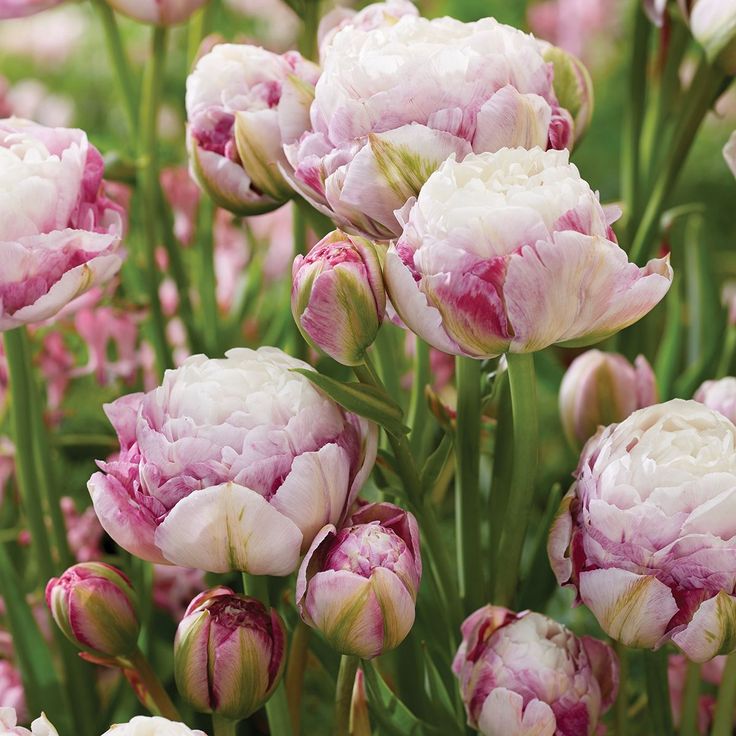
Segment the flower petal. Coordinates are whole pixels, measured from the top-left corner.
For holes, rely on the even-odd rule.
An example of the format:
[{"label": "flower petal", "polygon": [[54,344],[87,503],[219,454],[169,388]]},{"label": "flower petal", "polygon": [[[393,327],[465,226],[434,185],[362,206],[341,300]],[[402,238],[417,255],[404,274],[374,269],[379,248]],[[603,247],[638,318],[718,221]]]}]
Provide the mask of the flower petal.
[{"label": "flower petal", "polygon": [[736,598],[721,590],[717,595],[701,603],[689,623],[680,631],[673,635],[672,639],[692,661],[701,663],[708,661],[721,654],[729,654],[736,649]]},{"label": "flower petal", "polygon": [[525,707],[523,697],[517,693],[502,687],[498,687],[492,690],[485,700],[480,714],[478,726],[483,736],[554,736],[556,728],[556,718],[551,708],[548,704],[533,698]]}]

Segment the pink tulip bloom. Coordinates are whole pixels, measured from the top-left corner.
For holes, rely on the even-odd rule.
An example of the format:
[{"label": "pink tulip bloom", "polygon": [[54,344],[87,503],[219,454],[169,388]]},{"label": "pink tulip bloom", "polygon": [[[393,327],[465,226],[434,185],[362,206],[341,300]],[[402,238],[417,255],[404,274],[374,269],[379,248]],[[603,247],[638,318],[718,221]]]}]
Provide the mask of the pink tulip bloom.
[{"label": "pink tulip bloom", "polygon": [[174,233],[181,244],[186,247],[192,246],[196,228],[196,221],[200,199],[200,191],[185,166],[167,168],[161,171],[161,184],[163,192],[172,208],[174,220]]},{"label": "pink tulip bloom", "polygon": [[577,637],[564,626],[543,615],[527,611],[516,614],[504,608],[488,605],[471,614],[462,625],[463,640],[453,662],[453,671],[458,679],[470,726],[485,736],[592,736],[596,734],[600,716],[614,703],[618,689],[618,661],[612,649],[602,642],[589,636]]},{"label": "pink tulip bloom", "polygon": [[163,26],[175,25],[186,21],[196,10],[205,5],[208,0],[106,0],[110,6],[119,12],[137,21]]},{"label": "pink tulip bloom", "polygon": [[671,284],[672,272],[667,259],[652,260],[643,269],[629,262],[625,252],[616,244],[608,217],[591,188],[568,161],[568,152],[517,148],[466,157],[461,163],[451,156],[425,183],[417,199],[411,199],[398,215],[403,225],[403,235],[389,248],[383,269],[390,300],[406,326],[442,352],[479,358],[510,352],[533,352],[557,343],[576,346],[594,343],[639,320],[661,300]]},{"label": "pink tulip bloom", "polygon": [[633,366],[623,355],[595,350],[589,350],[576,358],[571,364],[563,377],[559,394],[559,407],[563,427],[570,443],[579,450],[600,427],[624,420],[635,410],[657,403],[657,391],[655,374],[644,356],[638,356]]},{"label": "pink tulip bloom", "polygon": [[43,11],[60,4],[64,0],[0,0],[0,20],[4,20],[29,16]]},{"label": "pink tulip bloom", "polygon": [[348,525],[339,530],[331,524],[324,527],[316,537],[299,570],[296,591],[296,602],[302,619],[310,626],[320,631],[334,649],[343,654],[372,658],[397,647],[408,634],[414,622],[416,601],[422,572],[418,526],[413,515],[389,502],[363,505],[353,514]]},{"label": "pink tulip bloom", "polygon": [[695,401],[675,400],[635,411],[624,421],[601,430],[584,448],[576,474],[576,481],[563,501],[549,537],[548,552],[558,583],[575,589],[578,601],[586,604],[607,634],[630,647],[655,648],[671,640],[693,661],[704,662],[731,651],[736,640],[736,485],[736,426],[720,414]]},{"label": "pink tulip bloom", "polygon": [[285,152],[294,173],[288,174],[293,187],[344,230],[357,231],[373,239],[390,239],[401,234],[401,226],[394,213],[416,194],[427,179],[452,153],[460,160],[472,152],[495,151],[506,146],[565,148],[574,138],[573,115],[559,105],[553,85],[552,69],[544,59],[542,46],[534,38],[490,18],[467,24],[447,17],[430,20],[406,14],[389,26],[366,30],[350,25],[338,32],[328,47],[310,111],[311,128],[292,144],[285,136]]},{"label": "pink tulip bloom", "polygon": [[231,720],[239,720],[248,717],[266,702],[281,680],[285,664],[286,634],[284,624],[275,609],[269,609],[256,598],[238,595],[227,587],[219,587],[200,594],[192,601],[177,629],[174,645],[174,673],[179,693],[199,712],[212,713]]},{"label": "pink tulip bloom", "polygon": [[104,196],[103,187],[103,161],[98,151],[88,143],[86,135],[81,130],[45,128],[28,121],[13,118],[0,121],[0,176],[4,192],[0,200],[0,259],[4,265],[0,278],[0,331],[50,318],[75,297],[97,284],[107,281],[118,271],[123,261],[119,246],[123,231],[124,211]]},{"label": "pink tulip bloom", "polygon": [[187,81],[186,105],[188,120],[188,145],[192,175],[219,206],[241,215],[259,214],[277,208],[293,195],[279,168],[286,165],[281,143],[291,140],[306,128],[311,90],[319,74],[318,68],[295,51],[278,55],[259,47],[241,44],[218,44],[200,59]]},{"label": "pink tulip bloom", "polygon": [[129,394],[104,407],[120,438],[121,452],[117,460],[98,463],[103,471],[92,476],[88,485],[96,512],[104,528],[116,542],[133,554],[154,562],[164,562],[216,572],[244,570],[254,574],[286,575],[293,571],[319,530],[327,523],[341,523],[371,469],[376,454],[376,427],[345,411],[313,387],[309,380],[291,369],[310,367],[274,348],[229,350],[224,359],[210,360],[200,355],[189,358],[180,368],[166,372],[162,386],[147,393]]}]

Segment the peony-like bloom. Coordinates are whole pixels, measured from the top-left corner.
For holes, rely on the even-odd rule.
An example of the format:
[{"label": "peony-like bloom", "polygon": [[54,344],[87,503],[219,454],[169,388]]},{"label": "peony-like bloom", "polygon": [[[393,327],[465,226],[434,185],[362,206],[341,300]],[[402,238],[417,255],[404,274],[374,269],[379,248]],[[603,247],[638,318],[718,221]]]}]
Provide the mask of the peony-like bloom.
[{"label": "peony-like bloom", "polygon": [[736,176],[736,131],[734,131],[729,138],[728,142],[724,147],[723,152],[724,158],[732,173]]},{"label": "peony-like bloom", "polygon": [[190,604],[177,629],[174,646],[174,673],[179,692],[198,712],[211,713],[236,721],[248,717],[267,701],[279,683],[285,666],[286,634],[283,622],[275,609],[269,609],[256,598],[238,595],[227,587],[219,587],[200,594]]},{"label": "peony-like bloom", "polygon": [[543,57],[542,47],[534,38],[490,18],[467,24],[450,18],[426,19],[404,14],[395,24],[368,30],[349,25],[336,34],[328,48],[310,112],[312,129],[284,148],[293,170],[292,186],[343,229],[356,230],[373,239],[390,239],[400,234],[401,226],[395,214],[451,153],[460,159],[472,152],[495,151],[506,146],[565,148],[573,139],[573,120],[569,111],[560,107],[553,86],[552,69]]},{"label": "peony-like bloom", "polygon": [[736,424],[736,378],[732,377],[727,377],[717,380],[710,380],[706,381],[698,388],[693,397],[695,401],[699,402],[711,409],[718,412]]},{"label": "peony-like bloom", "polygon": [[415,618],[415,604],[422,573],[418,526],[413,515],[390,503],[376,503],[362,506],[353,515],[346,526],[339,530],[328,524],[318,533],[299,570],[296,591],[296,602],[302,619],[310,626],[320,631],[334,649],[343,654],[372,658],[397,647],[409,633]]},{"label": "peony-like bloom", "polygon": [[100,562],[78,563],[67,569],[60,577],[49,580],[46,589],[46,602],[56,623],[67,638],[82,649],[97,658],[126,658],[136,650],[140,630],[137,597],[128,578],[118,569]]},{"label": "peony-like bloom", "polygon": [[95,285],[111,278],[123,264],[119,247],[125,217],[122,209],[103,195],[103,159],[81,130],[43,127],[26,120],[10,118],[0,121],[0,259],[3,265],[0,275],[0,331],[50,318],[75,297]]},{"label": "peony-like bloom", "polygon": [[198,9],[206,4],[209,0],[106,0],[110,6],[119,12],[133,19],[141,22],[164,26],[179,24],[185,22]]},{"label": "peony-like bloom", "polygon": [[618,687],[618,661],[611,647],[589,636],[577,637],[563,625],[543,615],[527,611],[516,614],[502,607],[487,605],[470,615],[461,626],[463,639],[453,662],[453,671],[457,676],[468,719],[468,724],[486,736],[591,736],[596,733],[600,715],[614,703]]},{"label": "peony-like bloom", "polygon": [[608,219],[596,195],[569,161],[567,152],[516,148],[490,154],[470,155],[460,162],[451,157],[427,181],[416,200],[410,200],[399,216],[404,226],[403,235],[388,250],[383,271],[391,302],[406,325],[427,342],[446,353],[488,358],[506,352],[533,352],[554,344],[583,345],[599,341],[640,319],[662,299],[671,284],[672,272],[667,259],[655,259],[642,268],[628,262],[625,252],[616,244]]},{"label": "peony-like bloom", "polygon": [[318,43],[320,51],[320,57],[322,61],[336,34],[343,29],[349,26],[356,28],[362,31],[368,31],[393,25],[402,17],[406,15],[418,17],[420,12],[411,0],[388,0],[370,4],[358,11],[342,6],[338,6],[323,16],[319,24],[318,33]]},{"label": "peony-like bloom", "polygon": [[377,433],[375,426],[347,412],[313,387],[309,380],[292,369],[310,367],[275,348],[231,349],[224,359],[209,359],[201,355],[190,357],[180,368],[166,372],[162,386],[149,392],[127,395],[104,407],[122,445],[118,460],[98,463],[104,472],[93,475],[88,485],[96,512],[104,528],[119,545],[141,558],[218,572],[242,570],[255,574],[287,575],[291,573],[319,530],[327,523],[340,524],[371,470],[376,455]]},{"label": "peony-like bloom", "polygon": [[319,68],[293,51],[278,55],[259,47],[239,44],[219,44],[200,59],[187,81],[186,104],[188,120],[188,145],[192,175],[218,205],[240,215],[260,214],[280,206],[294,194],[278,168],[287,164],[282,148],[283,142],[292,140],[308,126],[308,108],[313,95],[312,89],[319,75]]},{"label": "peony-like bloom", "polygon": [[671,639],[692,661],[703,662],[733,650],[736,642],[736,469],[736,426],[729,420],[696,401],[674,400],[636,411],[626,420],[600,431],[584,448],[573,486],[565,498],[550,533],[548,548],[551,564],[559,583],[575,588],[579,602],[587,604],[606,633],[630,647],[655,648]]},{"label": "peony-like bloom", "polygon": [[693,36],[703,48],[709,60],[717,63],[729,74],[736,74],[736,0],[696,0],[690,12],[690,26]]},{"label": "peony-like bloom", "polygon": [[0,20],[4,20],[29,16],[60,4],[64,0],[0,0]]},{"label": "peony-like bloom", "polygon": [[559,398],[560,414],[564,430],[571,444],[579,449],[595,434],[599,427],[624,420],[635,410],[657,403],[657,390],[654,372],[644,356],[638,356],[633,366],[623,355],[595,350],[589,350],[576,358],[565,373],[560,387]]},{"label": "peony-like bloom", "polygon": [[115,724],[102,736],[207,736],[203,731],[191,729],[182,723],[171,721],[162,717],[137,716],[125,724]]},{"label": "peony-like bloom", "polygon": [[298,255],[293,263],[291,303],[293,316],[303,336],[312,346],[321,350],[343,365],[358,365],[364,362],[366,351],[373,342],[384,319],[386,299],[380,260],[376,246],[364,238],[348,235],[338,230],[325,237],[304,256]]}]

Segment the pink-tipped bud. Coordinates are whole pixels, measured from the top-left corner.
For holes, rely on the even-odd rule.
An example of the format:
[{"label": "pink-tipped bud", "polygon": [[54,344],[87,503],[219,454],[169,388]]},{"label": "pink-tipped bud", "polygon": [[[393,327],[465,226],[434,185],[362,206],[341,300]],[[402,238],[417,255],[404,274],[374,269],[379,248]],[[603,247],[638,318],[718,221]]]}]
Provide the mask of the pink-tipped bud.
[{"label": "pink-tipped bud", "polygon": [[367,504],[354,514],[348,526],[338,531],[333,525],[326,525],[317,536],[300,568],[297,581],[297,603],[302,619],[310,626],[319,630],[338,652],[370,658],[397,647],[411,630],[415,615],[415,603],[422,572],[418,526],[413,515],[389,503]]},{"label": "pink-tipped bud", "polygon": [[126,658],[136,650],[138,637],[140,629],[137,598],[129,580],[121,571],[109,565],[98,562],[87,562],[72,566],[58,578],[52,578],[46,586],[46,602],[55,621],[67,638],[84,651],[99,658]]},{"label": "pink-tipped bud", "polygon": [[292,312],[297,325],[307,341],[343,365],[358,365],[364,361],[367,348],[372,344],[383,321],[386,305],[386,298],[377,247],[365,238],[349,235],[337,230],[320,241],[306,256],[298,255],[294,262],[292,274]]},{"label": "pink-tipped bud", "polygon": [[575,359],[567,370],[561,385],[559,397],[560,414],[564,430],[571,444],[579,450],[595,434],[599,427],[622,421],[636,410],[657,403],[656,379],[650,365],[643,356],[639,356],[633,365],[622,355],[594,350],[589,350]]},{"label": "pink-tipped bud", "polygon": [[285,661],[285,628],[277,612],[268,608],[257,599],[236,594],[229,588],[219,587],[202,593],[192,600],[177,630],[174,647],[174,674],[179,692],[197,711],[215,714],[231,720],[239,720],[247,717],[261,707],[269,698],[281,679]]}]

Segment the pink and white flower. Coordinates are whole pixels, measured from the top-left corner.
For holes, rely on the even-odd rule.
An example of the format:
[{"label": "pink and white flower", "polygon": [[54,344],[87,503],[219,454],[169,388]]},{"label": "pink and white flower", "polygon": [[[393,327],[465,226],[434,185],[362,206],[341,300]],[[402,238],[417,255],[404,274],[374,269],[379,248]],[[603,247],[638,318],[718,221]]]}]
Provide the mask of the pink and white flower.
[{"label": "pink and white flower", "polygon": [[25,728],[17,725],[18,715],[13,707],[0,707],[0,736],[58,736],[58,732],[43,714],[38,718],[35,719],[31,725],[31,731]]},{"label": "pink and white flower", "polygon": [[573,139],[573,120],[570,112],[560,107],[554,92],[552,67],[544,60],[541,45],[532,37],[489,18],[467,24],[447,17],[429,20],[406,13],[393,24],[367,30],[350,24],[337,33],[328,47],[310,111],[311,129],[284,149],[294,172],[290,177],[291,184],[316,207],[332,218],[340,228],[361,233],[372,239],[389,239],[401,233],[401,226],[394,213],[419,192],[426,179],[453,153],[459,160],[471,152],[495,151],[506,146],[565,148]]},{"label": "pink and white flower", "polygon": [[104,196],[102,158],[81,130],[43,127],[24,120],[12,118],[0,121],[0,257],[4,265],[0,277],[0,331],[50,318],[75,297],[97,284],[108,281],[119,269],[123,261],[119,246],[123,231],[124,210]]},{"label": "pink and white flower", "polygon": [[24,17],[43,11],[60,4],[64,0],[0,0],[0,20]]},{"label": "pink and white flower", "polygon": [[104,528],[117,543],[140,558],[218,572],[244,570],[254,574],[286,575],[293,571],[319,530],[327,523],[340,524],[372,468],[376,452],[376,427],[343,410],[293,369],[310,367],[274,348],[229,350],[224,359],[209,359],[201,355],[190,357],[179,369],[167,371],[161,386],[149,392],[127,395],[104,407],[120,438],[121,454],[117,460],[98,463],[103,471],[92,476],[88,485],[96,512]]},{"label": "pink and white flower", "polygon": [[541,614],[525,611],[517,614],[502,607],[487,605],[470,615],[462,625],[463,639],[453,663],[453,671],[458,679],[470,726],[486,736],[593,736],[597,731],[600,716],[614,703],[618,687],[618,661],[612,649],[601,641],[588,636],[578,637],[564,626]]},{"label": "pink and white flower", "polygon": [[727,377],[716,380],[710,380],[706,381],[698,388],[693,397],[695,401],[699,402],[711,409],[718,412],[736,424],[736,378],[732,377]]},{"label": "pink and white flower", "polygon": [[308,107],[313,95],[312,89],[319,75],[319,69],[296,52],[278,55],[259,47],[241,44],[218,44],[200,59],[187,81],[186,105],[188,120],[188,145],[192,175],[218,205],[240,215],[260,214],[278,207],[293,195],[278,168],[287,163],[282,150],[283,142],[292,140],[308,126]]},{"label": "pink and white flower", "polygon": [[114,725],[102,736],[207,736],[203,731],[191,729],[181,722],[175,722],[159,716],[152,717],[142,716],[136,716],[127,723]]},{"label": "pink and white flower", "polygon": [[736,639],[736,513],[736,426],[720,414],[695,401],[675,400],[638,410],[622,422],[601,430],[584,448],[576,474],[576,480],[563,502],[550,534],[548,548],[550,560],[559,584],[574,587],[578,601],[587,604],[607,634],[630,647],[655,648],[671,640],[692,660],[700,663],[733,650]]},{"label": "pink and white flower", "polygon": [[639,320],[663,298],[673,278],[667,258],[651,260],[643,269],[631,263],[615,241],[609,219],[595,194],[563,151],[518,148],[467,156],[461,163],[451,156],[425,183],[416,199],[411,199],[398,215],[403,225],[403,234],[388,250],[383,270],[391,302],[407,327],[442,352],[479,358],[496,356],[504,352],[533,352],[558,343],[577,346],[594,343]]},{"label": "pink and white flower", "polygon": [[141,22],[164,26],[179,24],[187,20],[196,10],[205,5],[208,0],[106,0],[114,9],[131,18]]}]

